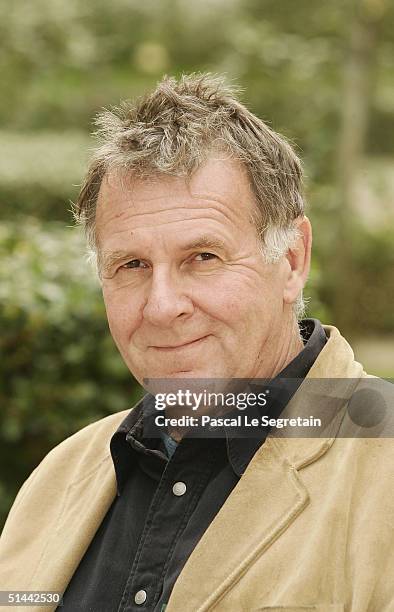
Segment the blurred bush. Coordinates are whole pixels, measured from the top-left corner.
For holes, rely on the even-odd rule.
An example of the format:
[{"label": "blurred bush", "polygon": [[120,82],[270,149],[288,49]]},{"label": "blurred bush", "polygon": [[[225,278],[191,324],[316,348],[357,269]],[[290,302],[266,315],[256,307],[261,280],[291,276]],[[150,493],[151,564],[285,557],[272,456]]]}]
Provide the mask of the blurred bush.
[{"label": "blurred bush", "polygon": [[12,219],[21,214],[29,214],[44,220],[58,220],[69,221],[71,217],[66,203],[76,197],[87,160],[89,148],[92,144],[87,135],[74,130],[61,133],[46,131],[21,133],[6,131],[0,131],[1,152],[0,159],[0,218]]},{"label": "blurred bush", "polygon": [[0,462],[3,467],[0,484],[0,523],[5,515],[21,483],[51,448],[65,438],[89,423],[111,413],[131,407],[142,393],[118,354],[108,330],[100,290],[93,271],[83,257],[84,247],[79,230],[65,227],[60,223],[43,224],[27,216],[21,223],[0,223],[0,327],[2,331],[0,338]]}]

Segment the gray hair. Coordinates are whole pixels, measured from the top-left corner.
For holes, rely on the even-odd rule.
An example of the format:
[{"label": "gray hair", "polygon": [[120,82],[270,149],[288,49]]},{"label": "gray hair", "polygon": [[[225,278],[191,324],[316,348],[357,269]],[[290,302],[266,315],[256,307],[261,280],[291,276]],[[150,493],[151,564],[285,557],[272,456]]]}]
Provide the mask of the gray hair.
[{"label": "gray hair", "polygon": [[[97,115],[95,122],[97,129],[95,133],[99,143],[94,153],[77,201],[73,206],[74,219],[84,227],[89,249],[94,257],[97,253],[97,242],[95,220],[98,195],[102,181],[107,172],[117,170],[142,178],[149,178],[155,175],[190,176],[214,153],[224,153],[239,161],[246,171],[257,203],[253,218],[261,242],[263,259],[269,263],[278,261],[296,241],[300,235],[293,221],[304,214],[304,203],[302,195],[302,169],[301,162],[288,142],[252,113],[237,98],[238,90],[226,84],[223,77],[206,73],[180,76],[179,80],[165,76],[154,91],[133,103],[126,101]],[[294,305],[295,315],[300,319],[306,310],[301,292]]]}]

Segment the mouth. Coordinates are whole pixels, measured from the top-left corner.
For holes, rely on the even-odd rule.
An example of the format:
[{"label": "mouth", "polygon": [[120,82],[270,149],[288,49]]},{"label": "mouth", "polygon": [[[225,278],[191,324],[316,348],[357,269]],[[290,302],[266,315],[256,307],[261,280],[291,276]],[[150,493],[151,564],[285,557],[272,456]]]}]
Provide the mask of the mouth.
[{"label": "mouth", "polygon": [[175,351],[180,349],[192,347],[197,346],[204,340],[209,336],[207,335],[202,337],[201,337],[194,340],[183,343],[176,345],[158,345],[152,346],[149,348],[153,348],[156,350],[164,352],[165,351]]}]

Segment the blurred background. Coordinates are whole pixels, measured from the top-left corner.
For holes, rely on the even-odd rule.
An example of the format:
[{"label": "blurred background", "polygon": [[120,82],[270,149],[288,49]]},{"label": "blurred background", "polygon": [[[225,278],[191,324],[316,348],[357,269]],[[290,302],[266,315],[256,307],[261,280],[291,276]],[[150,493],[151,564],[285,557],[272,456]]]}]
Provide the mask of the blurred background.
[{"label": "blurred background", "polygon": [[224,72],[244,88],[243,102],[275,129],[291,139],[305,163],[308,212],[314,227],[314,251],[311,277],[305,292],[310,298],[309,315],[336,325],[355,348],[356,356],[372,374],[394,378],[394,80],[394,3],[384,0],[333,0],[322,2],[283,0],[91,0],[17,0],[0,2],[0,78],[0,363],[0,524],[22,482],[54,445],[85,425],[108,414],[131,407],[141,393],[115,349],[108,331],[98,283],[86,259],[81,230],[74,228],[69,203],[76,198],[93,142],[89,138],[95,113],[126,98],[134,98],[150,88],[165,74],[198,71]]}]

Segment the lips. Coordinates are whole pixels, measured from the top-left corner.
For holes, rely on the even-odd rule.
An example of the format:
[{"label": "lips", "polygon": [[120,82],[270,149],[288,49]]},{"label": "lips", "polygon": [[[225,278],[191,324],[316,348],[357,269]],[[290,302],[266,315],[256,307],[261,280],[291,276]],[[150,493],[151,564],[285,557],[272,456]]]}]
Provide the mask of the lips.
[{"label": "lips", "polygon": [[201,342],[203,340],[207,338],[208,336],[206,335],[190,341],[186,341],[186,342],[175,345],[155,345],[150,347],[152,348],[163,351],[169,351],[194,346]]}]

